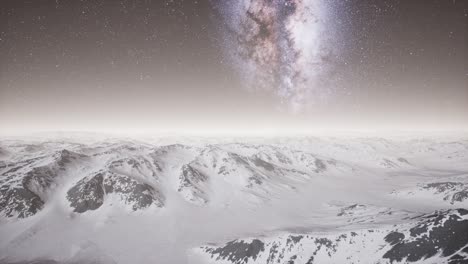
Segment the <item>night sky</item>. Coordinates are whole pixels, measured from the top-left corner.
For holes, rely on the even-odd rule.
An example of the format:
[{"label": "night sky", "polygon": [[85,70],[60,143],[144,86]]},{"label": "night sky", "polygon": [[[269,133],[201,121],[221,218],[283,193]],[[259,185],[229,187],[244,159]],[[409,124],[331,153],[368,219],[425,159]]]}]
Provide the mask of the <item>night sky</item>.
[{"label": "night sky", "polygon": [[317,0],[194,0],[87,1],[3,0],[0,7],[0,119],[2,130],[10,133],[61,130],[143,132],[175,131],[181,133],[193,131],[292,131],[322,129],[468,129],[468,1],[456,0],[333,1]]}]

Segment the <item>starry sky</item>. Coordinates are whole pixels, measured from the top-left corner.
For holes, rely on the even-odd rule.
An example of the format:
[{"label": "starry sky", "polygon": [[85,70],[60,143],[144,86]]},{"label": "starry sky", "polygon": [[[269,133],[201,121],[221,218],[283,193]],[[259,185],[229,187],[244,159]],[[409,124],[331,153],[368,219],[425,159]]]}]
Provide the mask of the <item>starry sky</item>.
[{"label": "starry sky", "polygon": [[412,130],[417,129],[455,130],[468,129],[468,0],[345,0],[341,1],[309,0],[85,0],[78,1],[46,0],[3,0],[0,6],[0,120],[2,131],[9,133],[59,130],[120,132],[220,132],[253,131],[268,132],[328,129]]}]

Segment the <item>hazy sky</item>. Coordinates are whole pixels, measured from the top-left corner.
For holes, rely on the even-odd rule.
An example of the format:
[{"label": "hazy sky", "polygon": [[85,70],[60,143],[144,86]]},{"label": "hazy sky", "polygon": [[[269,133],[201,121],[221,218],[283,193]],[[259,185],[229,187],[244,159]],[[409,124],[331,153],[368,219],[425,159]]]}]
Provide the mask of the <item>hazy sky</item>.
[{"label": "hazy sky", "polygon": [[143,0],[135,1],[95,0],[91,1],[3,0],[0,9],[0,130],[14,133],[44,130],[129,131],[224,131],[330,129],[459,129],[468,127],[468,1],[456,0],[333,1],[319,0]]}]

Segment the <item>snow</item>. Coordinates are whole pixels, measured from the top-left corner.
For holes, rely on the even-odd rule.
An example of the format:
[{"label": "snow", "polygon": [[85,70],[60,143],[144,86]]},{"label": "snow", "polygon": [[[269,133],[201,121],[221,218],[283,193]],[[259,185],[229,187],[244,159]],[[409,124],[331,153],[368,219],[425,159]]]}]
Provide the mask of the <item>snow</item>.
[{"label": "snow", "polygon": [[[468,208],[467,199],[453,204],[443,199],[450,193],[438,194],[420,187],[428,183],[454,181],[466,183],[468,179],[468,141],[466,137],[450,138],[370,138],[308,137],[286,138],[168,138],[89,140],[75,136],[65,139],[6,139],[0,141],[0,147],[7,155],[0,156],[0,187],[21,186],[21,179],[34,168],[45,167],[57,172],[50,186],[35,186],[32,190],[44,200],[44,207],[36,214],[26,218],[0,217],[0,260],[12,260],[53,259],[59,261],[80,261],[94,259],[100,263],[208,263],[197,252],[200,246],[212,243],[220,244],[239,238],[261,238],[284,247],[290,233],[302,233],[332,239],[344,233],[366,232],[366,244],[367,250],[356,254],[354,247],[341,241],[335,258],[330,262],[325,251],[319,251],[317,258],[323,261],[318,263],[348,263],[350,255],[364,263],[373,263],[373,253],[377,248],[367,243],[372,240],[381,240],[390,225],[404,224],[412,217],[442,209]],[[112,193],[105,195],[103,204],[97,209],[79,213],[73,212],[66,193],[79,181],[98,172],[108,172],[125,176],[154,188],[161,197],[161,206],[152,205],[135,211],[124,195]],[[305,242],[288,251],[287,259],[299,251],[314,251],[316,246]],[[74,158],[62,166],[56,163],[64,149],[69,150]],[[198,172],[191,175],[190,181],[183,183],[183,167],[189,166]],[[367,235],[367,228],[381,230]],[[265,255],[255,263],[266,263]],[[20,168],[15,172],[8,171],[16,166]]]}]

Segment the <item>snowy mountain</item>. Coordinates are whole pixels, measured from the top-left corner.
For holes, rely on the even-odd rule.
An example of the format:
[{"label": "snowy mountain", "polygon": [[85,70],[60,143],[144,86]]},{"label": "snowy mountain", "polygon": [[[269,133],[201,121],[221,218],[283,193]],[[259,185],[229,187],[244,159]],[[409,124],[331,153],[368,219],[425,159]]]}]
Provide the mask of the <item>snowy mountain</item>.
[{"label": "snowy mountain", "polygon": [[95,140],[73,137],[45,139],[3,139],[0,145],[0,263],[24,263],[40,260],[62,263],[359,263],[404,263],[420,261],[427,263],[468,263],[468,161],[468,141],[464,138],[326,138],[308,137],[286,138],[195,138],[103,139]]},{"label": "snowy mountain", "polygon": [[281,234],[271,237],[251,238],[234,240],[220,246],[203,246],[195,250],[195,253],[206,257],[206,263],[234,263],[238,264],[247,263],[380,263],[406,263],[420,261],[427,263],[465,263],[468,259],[468,210],[461,209],[439,212],[429,215],[425,215],[412,219],[408,223],[397,226],[387,226],[369,229],[363,229],[352,231],[332,232],[325,234]]}]

